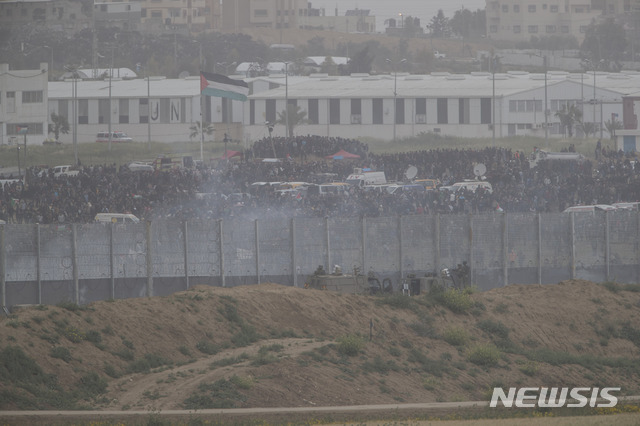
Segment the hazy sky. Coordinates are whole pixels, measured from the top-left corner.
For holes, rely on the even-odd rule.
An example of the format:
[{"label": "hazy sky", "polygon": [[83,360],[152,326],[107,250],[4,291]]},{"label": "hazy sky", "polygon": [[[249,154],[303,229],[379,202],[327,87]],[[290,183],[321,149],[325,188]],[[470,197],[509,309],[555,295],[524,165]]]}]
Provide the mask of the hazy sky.
[{"label": "hazy sky", "polygon": [[384,31],[384,20],[391,18],[398,18],[398,14],[401,13],[405,16],[416,16],[421,19],[421,26],[425,27],[441,8],[447,17],[451,18],[456,10],[464,8],[474,11],[478,9],[484,9],[486,4],[486,0],[371,0],[311,0],[313,8],[326,8],[326,15],[332,16],[335,15],[335,8],[338,7],[338,15],[344,16],[346,10],[358,8],[371,10],[371,14],[376,16],[376,30],[380,32]]}]

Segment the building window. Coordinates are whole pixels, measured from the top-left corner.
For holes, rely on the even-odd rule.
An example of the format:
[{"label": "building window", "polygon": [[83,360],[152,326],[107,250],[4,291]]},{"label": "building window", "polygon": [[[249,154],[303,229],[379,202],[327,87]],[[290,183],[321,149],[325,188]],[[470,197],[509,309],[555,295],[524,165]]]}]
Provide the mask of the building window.
[{"label": "building window", "polygon": [[143,99],[139,99],[139,122],[142,123],[148,123],[149,121],[149,103],[147,98],[141,98]]},{"label": "building window", "polygon": [[585,25],[581,26],[580,26],[579,30],[582,34],[586,33],[587,29],[587,26],[583,26]]},{"label": "building window", "polygon": [[151,13],[151,18],[162,18],[162,11],[158,10],[152,10]]},{"label": "building window", "polygon": [[575,13],[584,13],[584,8],[582,7],[575,7],[574,12]]},{"label": "building window", "polygon": [[556,5],[550,5],[550,12],[553,13],[558,13],[558,6]]},{"label": "building window", "polygon": [[[254,17],[267,17],[268,15],[268,10],[264,9],[257,9],[255,10],[254,11]],[[278,15],[279,13],[281,11],[278,11]]]},{"label": "building window", "polygon": [[89,108],[88,106],[89,102],[88,99],[80,99],[82,100],[78,100],[78,124],[89,124],[88,116],[89,112],[88,113]]},{"label": "building window", "polygon": [[420,124],[425,124],[426,122],[426,98],[418,98],[415,100],[416,104],[415,111],[416,115],[415,119],[415,123]]},{"label": "building window", "polygon": [[529,25],[528,28],[528,32],[531,33],[538,33],[538,26],[536,25]]},{"label": "building window", "polygon": [[103,124],[108,123],[109,105],[109,100],[107,99],[101,99],[99,100],[98,101],[98,122],[99,124]]},{"label": "building window", "polygon": [[119,99],[119,123],[124,124],[129,123],[129,99]]},{"label": "building window", "polygon": [[255,123],[255,100],[250,100],[250,125],[254,125]]},{"label": "building window", "polygon": [[498,32],[498,28],[497,25],[490,25],[490,32],[492,33],[496,33]]},{"label": "building window", "polygon": [[395,123],[398,124],[405,124],[405,104],[404,99],[395,99]]},{"label": "building window", "polygon": [[509,6],[507,5],[502,5],[502,12],[504,13],[508,13],[509,11]]},{"label": "building window", "polygon": [[15,94],[14,90],[9,92],[8,91],[6,95],[7,99],[7,103],[6,112],[9,113],[14,113],[16,112],[15,107]]},{"label": "building window", "polygon": [[459,101],[459,123],[462,124],[469,124],[470,122],[470,100],[467,98],[460,98]]},{"label": "building window", "polygon": [[437,123],[440,124],[448,124],[448,99],[444,98],[438,98],[437,101]]},{"label": "building window", "polygon": [[357,98],[358,99],[351,99],[351,124],[361,124],[361,99]]},{"label": "building window", "polygon": [[518,104],[517,108],[517,112],[526,112],[526,101],[524,100],[518,100],[517,103]]},{"label": "building window", "polygon": [[319,124],[319,103],[318,99],[309,99],[308,102],[308,120],[309,124]]},{"label": "building window", "polygon": [[561,33],[568,34],[570,32],[569,28],[570,27],[566,25],[562,25],[561,28]]},{"label": "building window", "polygon": [[373,124],[383,124],[383,99],[373,99],[372,106],[372,120]]},{"label": "building window", "polygon": [[515,13],[519,13],[520,11],[520,5],[516,5],[518,4],[514,5],[513,6],[513,12]]},{"label": "building window", "polygon": [[267,122],[271,123],[269,124],[274,124],[276,120],[276,103],[275,99],[267,99],[266,102],[265,118]]},{"label": "building window", "polygon": [[547,25],[546,28],[546,33],[556,33],[556,31],[557,27],[554,25]]},{"label": "building window", "polygon": [[340,124],[340,99],[330,99],[329,102],[329,124]]},{"label": "building window", "polygon": [[492,99],[490,98],[481,98],[480,110],[481,114],[480,118],[481,122],[481,124],[489,124],[493,121],[491,120],[492,110]]},{"label": "building window", "polygon": [[510,100],[509,103],[509,112],[513,113],[516,112],[517,112],[517,101],[513,100]]},{"label": "building window", "polygon": [[513,28],[513,32],[516,34],[520,34],[521,32],[521,26],[519,25],[514,25]]},{"label": "building window", "polygon": [[23,91],[22,94],[22,102],[23,104],[30,103],[42,103],[43,101],[43,91]]},{"label": "building window", "polygon": [[536,11],[536,5],[529,5],[528,8],[528,12],[531,13],[535,13]]},{"label": "building window", "polygon": [[547,3],[543,4],[542,8],[544,9],[542,10],[547,10],[547,4],[545,4]]}]

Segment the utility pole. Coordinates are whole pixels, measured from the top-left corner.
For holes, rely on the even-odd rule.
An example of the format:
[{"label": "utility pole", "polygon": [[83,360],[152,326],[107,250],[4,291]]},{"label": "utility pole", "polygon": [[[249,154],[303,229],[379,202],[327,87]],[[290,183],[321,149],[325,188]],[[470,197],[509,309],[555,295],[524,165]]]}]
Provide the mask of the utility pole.
[{"label": "utility pole", "polygon": [[393,128],[393,142],[396,142],[396,135],[397,113],[397,71],[396,67],[398,64],[402,64],[406,62],[406,59],[403,59],[396,63],[387,58],[385,62],[392,64],[394,76],[394,89],[393,93],[394,97],[394,101]]}]

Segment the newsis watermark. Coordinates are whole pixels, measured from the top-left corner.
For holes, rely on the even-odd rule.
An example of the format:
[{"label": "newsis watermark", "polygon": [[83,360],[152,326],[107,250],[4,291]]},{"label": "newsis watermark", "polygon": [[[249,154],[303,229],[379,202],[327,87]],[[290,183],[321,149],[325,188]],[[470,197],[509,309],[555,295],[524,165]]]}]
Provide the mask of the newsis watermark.
[{"label": "newsis watermark", "polygon": [[601,388],[593,387],[576,387],[572,388],[546,387],[528,387],[518,388],[514,387],[508,388],[507,393],[504,388],[497,387],[493,389],[493,394],[490,403],[490,407],[494,408],[498,406],[499,400],[504,407],[510,408],[514,406],[518,408],[555,408],[566,407],[570,408],[593,407],[604,408],[615,407],[618,402],[618,398],[612,394],[620,391],[621,387],[605,387]]}]

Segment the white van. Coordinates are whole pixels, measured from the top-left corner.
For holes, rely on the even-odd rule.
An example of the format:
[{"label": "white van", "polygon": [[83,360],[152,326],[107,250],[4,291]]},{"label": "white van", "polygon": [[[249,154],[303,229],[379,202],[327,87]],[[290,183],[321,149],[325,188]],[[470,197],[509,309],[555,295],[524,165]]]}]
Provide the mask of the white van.
[{"label": "white van", "polygon": [[454,183],[452,186],[452,191],[456,192],[461,189],[465,188],[464,189],[475,193],[477,189],[483,187],[490,195],[493,191],[492,186],[489,182],[484,181],[470,180],[465,180],[465,181]]},{"label": "white van", "polygon": [[371,185],[379,185],[387,183],[385,173],[367,170],[366,169],[356,168],[353,174],[349,175],[346,180],[346,183],[360,187]]},{"label": "white van", "polygon": [[[125,133],[120,131],[111,132],[111,142],[117,143],[122,142],[132,142],[132,138]],[[109,132],[99,132],[96,138],[96,142],[109,142]]]},{"label": "white van", "polygon": [[115,223],[119,224],[138,223],[140,222],[139,218],[132,214],[110,213],[98,213],[95,217],[95,221],[99,223]]}]

